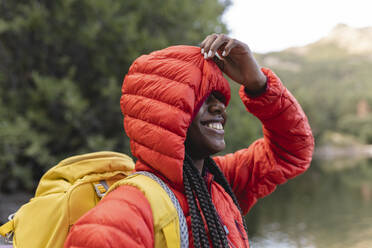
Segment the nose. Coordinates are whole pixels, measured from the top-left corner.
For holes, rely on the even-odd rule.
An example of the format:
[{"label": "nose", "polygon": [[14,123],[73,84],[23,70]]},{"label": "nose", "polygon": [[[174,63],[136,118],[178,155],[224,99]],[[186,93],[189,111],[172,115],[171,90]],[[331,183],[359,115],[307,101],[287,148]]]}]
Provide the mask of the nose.
[{"label": "nose", "polygon": [[209,102],[208,111],[213,114],[224,115],[226,115],[226,108],[225,104],[215,98],[215,99]]}]

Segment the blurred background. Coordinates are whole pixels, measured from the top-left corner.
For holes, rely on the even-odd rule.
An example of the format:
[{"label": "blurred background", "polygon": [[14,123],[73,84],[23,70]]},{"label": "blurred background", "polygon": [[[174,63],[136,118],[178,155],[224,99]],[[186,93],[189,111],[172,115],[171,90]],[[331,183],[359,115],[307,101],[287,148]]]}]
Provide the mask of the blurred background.
[{"label": "blurred background", "polygon": [[[368,1],[284,1],[266,0],[257,1],[231,0],[108,0],[104,1],[94,0],[1,0],[0,5],[0,224],[6,221],[7,217],[31,197],[42,174],[62,159],[73,155],[102,150],[112,150],[130,154],[129,142],[123,130],[119,104],[121,83],[132,61],[142,54],[172,45],[183,44],[198,45],[210,32],[227,33],[247,43],[255,53],[261,66],[272,68],[298,100],[308,116],[316,141],[316,150],[311,168],[304,174],[280,187],[271,195],[258,202],[247,216],[249,236],[252,247],[308,247],[363,248],[372,247],[372,97],[372,20],[368,12]],[[237,93],[237,85],[231,83],[232,97],[226,129],[227,153],[243,148],[262,135],[260,123],[245,111]]]}]

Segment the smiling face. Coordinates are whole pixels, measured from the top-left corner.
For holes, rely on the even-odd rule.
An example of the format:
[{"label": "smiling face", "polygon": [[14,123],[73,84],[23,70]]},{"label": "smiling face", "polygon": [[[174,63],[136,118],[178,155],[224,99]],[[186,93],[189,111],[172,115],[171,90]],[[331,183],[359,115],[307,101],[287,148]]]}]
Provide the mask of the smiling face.
[{"label": "smiling face", "polygon": [[185,142],[186,152],[194,159],[203,159],[211,155],[219,152],[224,150],[225,146],[224,133],[224,126],[226,122],[227,117],[226,112],[226,108],[223,102],[218,99],[222,99],[220,94],[216,92],[211,94],[206,100],[203,104],[198,112],[189,128],[187,133],[187,137]]}]

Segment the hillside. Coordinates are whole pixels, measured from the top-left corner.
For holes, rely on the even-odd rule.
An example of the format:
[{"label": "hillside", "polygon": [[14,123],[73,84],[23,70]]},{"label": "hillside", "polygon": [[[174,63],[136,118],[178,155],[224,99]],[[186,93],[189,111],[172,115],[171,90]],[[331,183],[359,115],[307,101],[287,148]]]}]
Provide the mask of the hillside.
[{"label": "hillside", "polygon": [[332,46],[336,46],[351,55],[363,55],[372,54],[372,27],[357,28],[353,28],[348,26],[344,24],[338,24],[327,36],[312,44],[308,46],[300,48],[293,48],[287,49],[294,52],[298,52],[307,54],[313,48],[331,45]]},{"label": "hillside", "polygon": [[308,116],[318,143],[334,143],[342,145],[347,144],[372,143],[372,129],[368,127],[372,124],[372,81],[372,27],[360,28],[353,28],[340,23],[325,37],[316,42],[303,47],[290,48],[283,51],[258,55],[261,65],[272,68],[301,103]]}]

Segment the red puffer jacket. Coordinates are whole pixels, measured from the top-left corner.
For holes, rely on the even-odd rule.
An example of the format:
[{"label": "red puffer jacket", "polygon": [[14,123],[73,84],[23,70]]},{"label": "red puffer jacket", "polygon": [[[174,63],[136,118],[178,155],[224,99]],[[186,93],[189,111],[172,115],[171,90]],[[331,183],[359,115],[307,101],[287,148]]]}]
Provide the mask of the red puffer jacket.
[{"label": "red puffer jacket", "polygon": [[[185,152],[184,143],[189,125],[203,102],[212,91],[218,91],[224,94],[227,106],[230,96],[229,84],[213,61],[204,59],[200,53],[200,48],[187,46],[175,46],[140,57],[134,62],[124,80],[122,91],[121,105],[124,116],[124,126],[131,143],[131,151],[137,159],[136,170],[150,171],[164,180],[176,195],[186,216],[191,236],[191,221],[183,187],[183,163]],[[307,119],[300,106],[295,99],[282,84],[277,76],[268,69],[262,69],[268,79],[267,91],[256,98],[249,98],[241,87],[240,96],[248,111],[260,119],[263,125],[264,137],[255,142],[247,148],[225,156],[219,156],[214,159],[232,186],[244,213],[248,212],[258,199],[269,194],[280,184],[305,171],[310,163],[314,144],[312,134]],[[81,218],[72,228],[64,247],[153,247],[154,239],[152,213],[148,201],[140,191],[130,186],[121,186],[106,197],[93,209]],[[212,200],[220,217],[229,230],[228,239],[231,247],[249,247],[248,240],[243,228],[241,215],[231,198],[220,185],[213,181],[213,177],[209,174],[206,178],[209,186]],[[192,239],[190,235],[190,248],[193,247]]]}]

